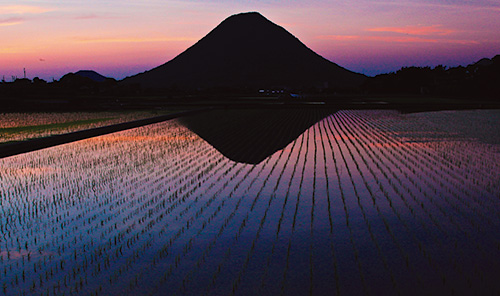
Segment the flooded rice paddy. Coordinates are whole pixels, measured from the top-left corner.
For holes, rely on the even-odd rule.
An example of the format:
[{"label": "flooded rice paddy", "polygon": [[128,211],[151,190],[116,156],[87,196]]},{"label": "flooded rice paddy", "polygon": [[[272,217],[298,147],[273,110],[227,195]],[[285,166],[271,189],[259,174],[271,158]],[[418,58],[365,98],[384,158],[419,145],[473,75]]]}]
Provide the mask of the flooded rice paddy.
[{"label": "flooded rice paddy", "polygon": [[139,111],[117,112],[72,112],[46,113],[42,112],[20,113],[0,113],[0,144],[8,142],[23,141],[28,139],[44,137],[78,131],[141,119],[148,118],[169,113],[168,111]]},{"label": "flooded rice paddy", "polygon": [[138,295],[430,295],[487,295],[500,293],[500,153],[498,126],[499,111],[456,111],[403,114],[393,111],[331,111],[309,110],[219,111],[196,117],[165,122],[7,158],[0,159],[0,295]]}]

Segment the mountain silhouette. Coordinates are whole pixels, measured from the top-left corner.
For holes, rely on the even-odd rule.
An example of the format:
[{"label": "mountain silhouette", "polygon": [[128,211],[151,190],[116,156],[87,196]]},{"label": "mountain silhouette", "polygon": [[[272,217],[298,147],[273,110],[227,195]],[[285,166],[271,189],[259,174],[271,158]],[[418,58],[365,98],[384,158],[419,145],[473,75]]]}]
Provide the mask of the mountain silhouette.
[{"label": "mountain silhouette", "polygon": [[98,82],[102,82],[106,80],[106,77],[92,70],[80,70],[75,73],[74,74],[79,76],[89,78],[94,81]]},{"label": "mountain silhouette", "polygon": [[273,154],[287,146],[314,124],[338,110],[323,108],[305,108],[281,109],[249,109],[215,110],[191,116],[180,118],[179,122],[211,145],[227,158],[236,162],[251,164],[258,164]]},{"label": "mountain silhouette", "polygon": [[188,88],[211,88],[218,87],[257,88],[276,87],[303,88],[315,87],[324,88],[347,88],[359,86],[364,82],[366,76],[352,72],[322,57],[310,49],[283,28],[273,23],[257,12],[235,14],[226,19],[202,39],[172,60],[160,66],[145,72],[125,79],[124,83],[135,83],[147,88],[167,88],[171,87]]}]

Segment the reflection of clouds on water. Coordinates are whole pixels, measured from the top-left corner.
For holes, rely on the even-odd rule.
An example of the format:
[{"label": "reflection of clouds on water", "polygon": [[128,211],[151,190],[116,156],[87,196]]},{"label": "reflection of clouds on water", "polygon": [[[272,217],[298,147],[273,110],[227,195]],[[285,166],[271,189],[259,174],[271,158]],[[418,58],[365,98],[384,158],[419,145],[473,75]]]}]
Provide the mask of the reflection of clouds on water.
[{"label": "reflection of clouds on water", "polygon": [[0,251],[0,258],[2,258],[2,260],[16,260],[20,259],[27,260],[36,259],[41,257],[54,255],[54,253],[52,252],[36,250],[38,251],[29,251],[25,249],[15,249],[13,250],[4,250]]},{"label": "reflection of clouds on water", "polygon": [[197,136],[193,135],[185,135],[179,136],[181,135],[165,136],[125,136],[121,135],[119,136],[111,135],[107,135],[107,137],[101,137],[84,139],[86,141],[99,143],[97,142],[105,142],[109,143],[116,142],[133,142],[152,141],[163,142],[180,141],[184,141],[193,140],[193,138]]},{"label": "reflection of clouds on water", "polygon": [[427,126],[436,133],[436,138],[444,134],[450,135],[461,138],[470,139],[475,139],[481,142],[489,144],[500,144],[500,110],[465,110],[463,111],[451,111],[429,112],[406,115],[412,118],[421,121],[423,126]]},{"label": "reflection of clouds on water", "polygon": [[46,166],[44,167],[12,167],[4,168],[5,172],[5,174],[12,175],[26,176],[31,175],[36,175],[40,176],[49,173],[53,173],[55,170],[55,168]]}]

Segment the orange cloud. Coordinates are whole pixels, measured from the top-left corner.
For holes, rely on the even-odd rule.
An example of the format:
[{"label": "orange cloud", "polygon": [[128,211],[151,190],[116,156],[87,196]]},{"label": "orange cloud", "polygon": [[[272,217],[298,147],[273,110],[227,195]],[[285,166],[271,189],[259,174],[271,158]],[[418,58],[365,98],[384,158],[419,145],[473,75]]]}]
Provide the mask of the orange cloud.
[{"label": "orange cloud", "polygon": [[22,18],[10,18],[6,19],[0,20],[0,26],[11,26],[23,23],[24,21],[24,19]]},{"label": "orange cloud", "polygon": [[424,38],[417,36],[374,36],[352,35],[322,35],[315,38],[322,40],[347,41],[367,41],[395,43],[441,43],[464,44],[479,44],[479,41],[469,40],[447,39]]},{"label": "orange cloud", "polygon": [[362,36],[356,35],[320,35],[322,36],[317,36],[316,39],[325,40],[348,41],[355,40],[357,40],[361,39]]},{"label": "orange cloud", "polygon": [[77,20],[90,20],[107,19],[117,19],[118,17],[100,15],[92,14],[83,14],[85,15],[80,15],[72,17],[72,19]]},{"label": "orange cloud", "polygon": [[165,42],[188,41],[193,41],[197,38],[179,37],[170,37],[148,38],[138,38],[134,37],[114,38],[109,38],[106,37],[102,38],[76,38],[76,41],[80,43],[129,43],[152,42]]},{"label": "orange cloud", "polygon": [[442,28],[440,25],[435,25],[431,26],[416,26],[394,27],[386,27],[370,28],[366,31],[373,32],[378,32],[395,33],[413,35],[422,36],[435,35],[442,36],[451,34],[457,32],[454,30]]},{"label": "orange cloud", "polygon": [[[0,53],[4,54],[8,54],[17,53],[20,51],[16,49],[11,47],[0,47]],[[0,60],[0,62],[4,63],[5,61]]]},{"label": "orange cloud", "polygon": [[376,3],[382,5],[388,5],[393,6],[397,5],[400,6],[404,6],[412,8],[429,8],[452,9],[461,10],[465,9],[472,10],[479,10],[500,11],[500,7],[493,1],[457,1],[462,3],[456,3],[456,1],[446,1],[446,3],[441,1],[436,1],[441,3],[436,3],[412,1],[400,1],[388,2],[382,1]]},{"label": "orange cloud", "polygon": [[38,14],[53,11],[53,9],[45,8],[37,6],[19,5],[8,5],[6,6],[0,6],[0,14]]}]

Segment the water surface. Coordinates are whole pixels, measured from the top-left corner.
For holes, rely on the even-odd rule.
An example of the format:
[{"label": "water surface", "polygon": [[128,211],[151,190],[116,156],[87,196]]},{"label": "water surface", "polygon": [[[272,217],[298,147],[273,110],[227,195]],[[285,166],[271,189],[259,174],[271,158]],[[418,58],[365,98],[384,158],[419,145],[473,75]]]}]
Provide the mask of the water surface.
[{"label": "water surface", "polygon": [[[351,295],[494,294],[500,292],[500,220],[500,149],[495,121],[500,111],[456,111],[403,114],[393,111],[306,110],[222,111],[182,121],[170,121],[7,158],[0,160],[0,288],[5,295],[58,294],[94,294],[282,295]],[[481,133],[474,134],[461,127],[474,124],[481,128]]]}]

